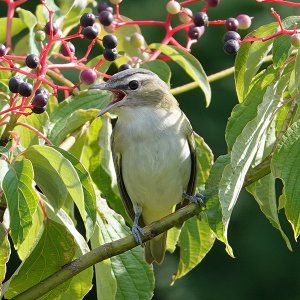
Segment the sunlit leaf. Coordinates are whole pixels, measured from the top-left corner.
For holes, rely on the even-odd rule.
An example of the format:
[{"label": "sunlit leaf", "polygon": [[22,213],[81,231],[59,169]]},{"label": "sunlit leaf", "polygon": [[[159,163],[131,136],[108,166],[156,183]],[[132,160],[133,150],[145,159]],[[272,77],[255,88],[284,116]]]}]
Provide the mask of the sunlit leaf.
[{"label": "sunlit leaf", "polygon": [[167,56],[172,60],[181,66],[186,73],[197,83],[199,87],[203,92],[205,96],[206,102],[206,106],[210,105],[211,95],[211,90],[209,82],[206,74],[202,66],[198,60],[191,54],[180,49],[176,47],[163,44],[154,43],[148,46],[152,49],[157,49]]},{"label": "sunlit leaf", "polygon": [[0,223],[0,286],[5,277],[6,273],[6,265],[9,259],[11,250],[10,251],[10,246],[8,238],[8,233],[6,229],[2,223]]},{"label": "sunlit leaf", "polygon": [[33,168],[31,162],[24,158],[22,161],[16,161],[13,165],[8,165],[9,169],[5,175],[2,182],[2,187],[8,206],[10,218],[10,222],[11,236],[14,242],[16,249],[23,242],[32,224],[32,217],[38,202],[38,197],[33,187]]},{"label": "sunlit leaf", "polygon": [[[113,276],[109,276],[109,283],[102,283],[102,287],[111,295],[106,295],[106,299],[114,299],[113,295],[116,294],[115,299],[151,299],[154,287],[154,279],[152,267],[145,262],[144,258],[143,249],[140,247],[136,247],[126,252],[114,257],[110,258],[110,265],[103,265],[107,262],[102,262],[101,268],[106,268],[106,273],[111,266],[111,270],[113,272]],[[99,237],[95,236],[91,238],[93,248],[98,246],[98,242],[102,240],[106,243],[119,239],[132,233],[129,228],[125,225],[123,218],[108,207],[104,199],[98,198],[98,206],[101,213],[97,217],[97,224],[99,231],[95,231],[102,235]],[[117,283],[117,290],[115,290],[115,279]],[[103,276],[96,280],[98,281],[103,280]],[[97,296],[100,297],[103,292]]]},{"label": "sunlit leaf", "polygon": [[57,151],[64,155],[64,157],[70,161],[75,169],[78,175],[81,182],[84,196],[84,201],[85,211],[80,211],[80,213],[85,220],[85,224],[87,240],[89,240],[94,230],[95,225],[96,221],[96,197],[91,178],[87,171],[77,158],[68,152],[61,149],[57,147],[54,147]]},{"label": "sunlit leaf", "polygon": [[[16,35],[26,28],[26,26],[23,21],[19,18],[13,18],[12,21],[12,28],[11,35],[12,37]],[[0,34],[0,43],[5,43],[6,37],[7,18],[5,16],[4,18],[0,18],[0,29],[1,27]]]},{"label": "sunlit leaf", "polygon": [[[39,237],[35,247],[27,258],[16,271],[12,277],[10,282],[9,289],[5,294],[6,299],[10,299],[38,283],[60,269],[63,266],[71,261],[75,254],[76,248],[76,244],[73,237],[66,228],[66,227],[55,222],[48,218],[48,222],[44,223],[44,228]],[[70,283],[66,282],[58,287],[61,292],[67,288]]]},{"label": "sunlit leaf", "polygon": [[[36,145],[29,148],[22,154],[31,161],[34,171],[34,180],[45,195],[55,210],[60,209],[69,195],[77,205],[79,211],[84,211],[84,199],[82,186],[78,175],[71,162],[65,158],[62,154],[53,148],[48,146],[44,146]],[[82,216],[85,222],[85,216]]]},{"label": "sunlit leaf", "polygon": [[284,207],[287,218],[291,224],[294,231],[294,235],[296,240],[300,233],[300,209],[299,205],[300,183],[300,158],[299,154],[300,144],[300,121],[298,120],[288,129],[282,140],[278,146],[277,150],[274,155],[271,166],[273,175],[278,178],[282,179],[284,184],[284,188],[283,192],[285,200]]}]

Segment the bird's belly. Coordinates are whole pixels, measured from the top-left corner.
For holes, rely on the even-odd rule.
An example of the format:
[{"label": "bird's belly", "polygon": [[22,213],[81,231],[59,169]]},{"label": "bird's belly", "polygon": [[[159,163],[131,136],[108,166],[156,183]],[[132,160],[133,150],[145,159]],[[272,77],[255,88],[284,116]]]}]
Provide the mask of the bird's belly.
[{"label": "bird's belly", "polygon": [[191,167],[190,150],[187,140],[183,137],[174,138],[174,136],[165,136],[160,139],[147,139],[139,142],[135,140],[128,142],[126,149],[122,154],[122,165],[123,177],[126,189],[134,205],[138,205],[142,207],[144,221],[147,224],[164,216],[172,212],[174,206],[182,200],[182,194],[186,189],[190,177]]}]

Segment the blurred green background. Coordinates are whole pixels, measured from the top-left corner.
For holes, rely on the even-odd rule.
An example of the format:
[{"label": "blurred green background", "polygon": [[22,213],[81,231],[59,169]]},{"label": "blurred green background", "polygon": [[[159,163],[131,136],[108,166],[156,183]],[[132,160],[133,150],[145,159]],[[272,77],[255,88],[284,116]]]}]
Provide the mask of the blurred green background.
[{"label": "blurred green background", "polygon": [[[187,299],[192,300],[251,299],[283,299],[287,300],[300,299],[300,246],[294,242],[290,227],[284,219],[281,212],[280,217],[284,229],[292,241],[293,253],[288,250],[278,231],[274,229],[262,214],[256,202],[246,192],[242,192],[233,213],[229,228],[229,241],[234,251],[235,259],[229,257],[225,252],[224,247],[220,242],[216,242],[214,246],[202,263],[187,275],[170,287],[171,276],[176,270],[178,259],[176,255],[168,255],[162,266],[155,266],[156,280],[155,300],[172,300]],[[224,135],[227,120],[233,107],[237,102],[235,92],[233,75],[212,84],[212,102],[209,108],[205,108],[203,95],[200,90],[194,90],[178,96],[181,107],[191,121],[195,131],[201,135],[211,148],[216,158],[227,151]],[[275,21],[270,11],[271,6],[279,12],[282,18],[300,13],[300,8],[295,8],[269,3],[260,4],[253,0],[221,0],[221,4],[217,7],[209,10],[209,20],[223,19],[236,16],[242,12],[254,17],[251,31],[260,26]],[[234,62],[234,57],[226,55],[222,49],[222,37],[225,31],[224,26],[210,26],[197,44],[192,47],[192,52],[200,61],[208,75],[232,66]],[[142,0],[123,0],[121,7],[121,14],[133,19],[156,20],[165,20],[165,5],[168,1]],[[163,34],[162,28],[146,27],[141,28],[147,43],[160,41]],[[174,87],[191,81],[177,65],[170,63],[173,72],[171,82]],[[39,1],[30,0],[21,7],[32,9]],[[0,15],[5,16],[5,4],[0,1]],[[202,2],[188,6],[195,11],[202,6]],[[95,299],[95,295],[91,292],[85,299]],[[240,31],[241,36],[245,35],[248,31]],[[79,78],[72,78],[77,82]]]}]

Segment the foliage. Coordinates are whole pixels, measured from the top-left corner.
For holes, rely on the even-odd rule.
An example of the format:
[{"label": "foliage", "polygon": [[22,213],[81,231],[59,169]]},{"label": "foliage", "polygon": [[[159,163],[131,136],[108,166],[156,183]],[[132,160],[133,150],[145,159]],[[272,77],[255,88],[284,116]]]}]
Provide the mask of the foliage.
[{"label": "foliage", "polygon": [[[0,59],[0,295],[10,299],[41,282],[77,258],[87,255],[100,246],[109,247],[130,233],[130,222],[120,202],[110,149],[110,137],[112,126],[109,117],[95,118],[98,111],[108,103],[109,95],[105,92],[90,90],[82,83],[72,83],[57,69],[86,70],[93,68],[101,81],[115,67],[128,62],[154,71],[169,84],[171,77],[171,60],[179,65],[203,92],[206,106],[211,102],[211,90],[208,78],[199,61],[189,51],[192,43],[189,37],[185,48],[172,39],[174,33],[191,25],[179,25],[168,31],[162,43],[153,43],[148,46],[150,54],[132,46],[126,37],[142,32],[139,26],[146,22],[134,22],[120,15],[117,4],[118,25],[114,34],[119,38],[118,51],[121,55],[113,62],[106,61],[101,54],[86,61],[95,43],[101,44],[104,28],[99,37],[90,42],[82,59],[71,56],[64,59],[59,53],[58,45],[69,40],[70,30],[78,27],[80,16],[91,8],[87,1],[55,1],[50,0],[37,5],[35,13],[17,7],[15,17],[0,18],[0,23],[8,28],[9,37],[0,33],[0,42],[5,42],[12,52]],[[295,23],[299,22],[299,17],[289,17],[282,21],[278,15],[273,12],[278,21],[263,26],[251,32],[242,42],[235,61],[235,85],[239,103],[234,107],[225,132],[228,152],[214,161],[212,152],[203,139],[196,135],[198,165],[197,190],[206,196],[206,209],[198,216],[194,216],[186,221],[181,228],[170,229],[168,236],[168,251],[173,252],[178,245],[180,252],[177,272],[172,279],[173,283],[199,264],[212,247],[216,238],[223,242],[229,255],[234,256],[228,240],[228,224],[242,188],[251,193],[265,216],[280,233],[288,248],[292,249],[291,243],[280,225],[278,211],[282,208],[297,240],[300,233],[300,159],[299,76],[300,50],[290,44],[290,35],[296,31]],[[93,268],[89,266],[82,272],[67,280],[62,280],[59,286],[49,291],[41,291],[42,299],[82,299],[91,289],[94,275],[99,299],[149,299],[153,295],[154,285],[153,269],[143,260],[143,248],[137,247],[128,251],[101,261]],[[51,92],[46,111],[40,114],[33,114],[32,97],[20,97],[9,92],[8,80],[17,74],[34,83],[34,92],[41,86]],[[49,19],[59,23],[63,37],[56,38],[50,34],[46,44],[38,43],[35,38],[36,30]],[[5,278],[8,260],[13,247],[21,260],[21,264],[10,278]],[[24,62],[27,53],[40,54],[41,66],[35,71],[29,71]],[[8,7],[8,12],[15,12],[16,7],[24,1],[19,1]],[[24,33],[12,49],[11,42],[20,32]],[[84,38],[80,30],[73,37]],[[63,99],[59,98],[58,90],[64,91]],[[151,25],[163,25],[154,20]],[[278,178],[284,187],[279,188]]]}]

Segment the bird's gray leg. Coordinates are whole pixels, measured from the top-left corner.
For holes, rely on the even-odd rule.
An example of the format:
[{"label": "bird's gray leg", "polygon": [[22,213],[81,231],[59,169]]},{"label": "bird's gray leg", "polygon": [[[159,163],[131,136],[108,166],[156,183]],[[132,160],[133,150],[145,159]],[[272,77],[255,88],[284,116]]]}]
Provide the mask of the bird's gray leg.
[{"label": "bird's gray leg", "polygon": [[143,235],[143,233],[142,229],[139,225],[139,219],[142,213],[142,208],[140,206],[136,206],[135,209],[135,216],[133,225],[131,230],[134,237],[134,238],[138,244],[143,245],[143,244],[142,240],[141,235]]},{"label": "bird's gray leg", "polygon": [[189,195],[184,192],[183,193],[183,197],[193,203],[196,203],[197,205],[205,207],[205,196],[203,194],[197,193],[194,195]]}]

